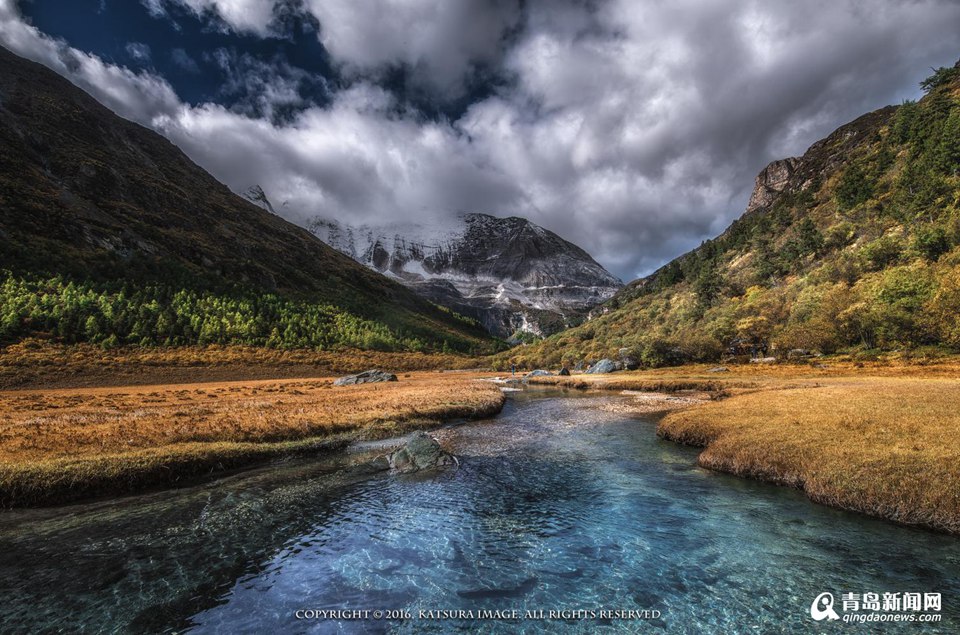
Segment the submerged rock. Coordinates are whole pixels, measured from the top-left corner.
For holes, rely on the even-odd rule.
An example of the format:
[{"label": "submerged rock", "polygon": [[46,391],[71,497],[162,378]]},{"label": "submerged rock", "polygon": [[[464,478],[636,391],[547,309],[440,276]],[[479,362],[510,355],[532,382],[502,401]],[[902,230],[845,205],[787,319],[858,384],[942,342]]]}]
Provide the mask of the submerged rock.
[{"label": "submerged rock", "polygon": [[379,456],[371,460],[366,460],[358,462],[351,466],[352,472],[359,474],[373,474],[385,471],[390,469],[390,464],[387,456]]},{"label": "submerged rock", "polygon": [[354,384],[388,382],[397,381],[396,375],[379,370],[372,369],[353,375],[338,378],[334,382],[334,386],[356,385]]},{"label": "submerged rock", "polygon": [[604,374],[613,372],[617,370],[617,366],[611,359],[601,359],[589,368],[586,372],[588,374]]},{"label": "submerged rock", "polygon": [[458,464],[456,458],[443,450],[437,440],[423,432],[417,432],[403,446],[389,455],[388,460],[390,468],[400,473],[410,473],[422,470],[448,466]]}]

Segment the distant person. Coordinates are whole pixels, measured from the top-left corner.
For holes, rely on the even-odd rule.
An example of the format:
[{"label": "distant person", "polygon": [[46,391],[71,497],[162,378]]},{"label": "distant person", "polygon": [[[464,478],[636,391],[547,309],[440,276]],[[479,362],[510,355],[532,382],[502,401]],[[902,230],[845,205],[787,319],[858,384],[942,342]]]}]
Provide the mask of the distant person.
[{"label": "distant person", "polygon": [[513,364],[511,366],[511,374],[514,375],[515,375],[516,371],[516,366],[517,365]]}]

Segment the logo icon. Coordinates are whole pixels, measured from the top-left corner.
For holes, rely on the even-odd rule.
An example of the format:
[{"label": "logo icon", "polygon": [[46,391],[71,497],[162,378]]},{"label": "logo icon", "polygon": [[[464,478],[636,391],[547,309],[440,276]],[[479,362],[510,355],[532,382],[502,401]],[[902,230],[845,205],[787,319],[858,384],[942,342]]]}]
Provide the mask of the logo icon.
[{"label": "logo icon", "polygon": [[828,592],[824,592],[817,596],[811,605],[810,610],[811,617],[816,621],[821,621],[825,619],[832,621],[841,619],[833,608],[834,602],[834,596]]}]

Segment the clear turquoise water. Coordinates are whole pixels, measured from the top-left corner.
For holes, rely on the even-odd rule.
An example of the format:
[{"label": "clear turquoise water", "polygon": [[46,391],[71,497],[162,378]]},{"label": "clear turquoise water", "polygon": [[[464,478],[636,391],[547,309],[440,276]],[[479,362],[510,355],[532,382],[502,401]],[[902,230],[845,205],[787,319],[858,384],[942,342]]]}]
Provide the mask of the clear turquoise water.
[{"label": "clear turquoise water", "polygon": [[[198,487],[106,503],[0,515],[0,630],[7,632],[386,633],[459,632],[657,632],[680,633],[862,632],[952,633],[960,631],[960,540],[814,505],[797,492],[712,473],[695,467],[696,451],[656,439],[652,422],[610,411],[619,398],[521,394],[496,419],[443,429],[439,436],[461,459],[461,468],[427,476],[362,475],[343,468],[343,460],[294,462],[246,473]],[[944,604],[941,624],[858,625],[810,621],[809,604],[821,592],[941,592]],[[531,620],[518,622],[453,620],[296,620],[297,609],[430,610],[547,610],[652,609],[662,616],[646,620]]]}]

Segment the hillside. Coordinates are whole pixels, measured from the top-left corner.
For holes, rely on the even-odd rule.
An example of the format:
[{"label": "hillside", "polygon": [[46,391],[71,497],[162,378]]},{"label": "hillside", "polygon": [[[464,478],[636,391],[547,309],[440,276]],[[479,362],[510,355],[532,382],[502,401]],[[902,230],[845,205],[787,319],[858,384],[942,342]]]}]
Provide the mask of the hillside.
[{"label": "hillside", "polygon": [[442,309],[321,243],[316,237],[230,192],[163,137],[117,116],[53,71],[0,48],[0,253],[0,345],[33,335],[50,336],[64,342],[86,341],[106,345],[252,344],[283,348],[348,346],[386,350],[455,350],[469,353],[491,350],[494,343],[476,323]]},{"label": "hillside", "polygon": [[614,295],[623,284],[600,265],[584,250],[546,229],[520,217],[499,218],[485,214],[469,213],[425,223],[397,223],[381,226],[352,226],[325,219],[315,218],[307,227],[325,242],[369,267],[393,277],[425,297],[480,321],[490,332],[503,338],[548,335],[582,322],[588,310]]},{"label": "hillside", "polygon": [[623,355],[649,367],[692,361],[715,361],[727,355],[784,355],[796,349],[827,354],[847,350],[869,356],[875,351],[913,349],[960,351],[960,62],[954,68],[941,68],[921,84],[927,94],[918,102],[884,108],[860,117],[815,144],[801,157],[775,161],[760,173],[746,212],[721,235],[673,261],[648,277],[634,282],[593,313],[595,317],[583,325],[508,354],[514,361],[529,366],[555,366]]}]

